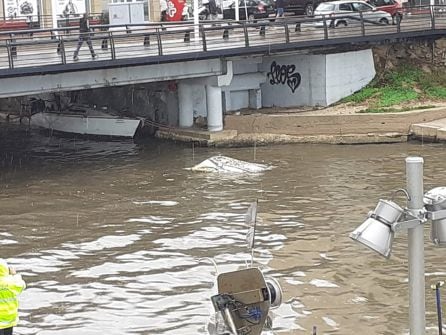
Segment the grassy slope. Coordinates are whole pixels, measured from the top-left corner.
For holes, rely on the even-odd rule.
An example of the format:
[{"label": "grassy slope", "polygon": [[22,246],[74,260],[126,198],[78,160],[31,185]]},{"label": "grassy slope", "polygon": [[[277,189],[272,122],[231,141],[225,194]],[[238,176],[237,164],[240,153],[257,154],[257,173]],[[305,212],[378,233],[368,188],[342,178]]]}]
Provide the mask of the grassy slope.
[{"label": "grassy slope", "polygon": [[[347,102],[361,104],[366,103],[369,107],[360,112],[373,113],[394,112],[433,107],[432,102],[446,100],[446,72],[440,71],[436,71],[433,73],[427,73],[411,65],[403,65],[390,72],[383,74],[380,78],[376,78],[368,85],[359,91],[341,101],[343,103]],[[419,105],[425,101],[429,101],[430,105]],[[418,107],[411,107],[412,103],[418,103]]]}]

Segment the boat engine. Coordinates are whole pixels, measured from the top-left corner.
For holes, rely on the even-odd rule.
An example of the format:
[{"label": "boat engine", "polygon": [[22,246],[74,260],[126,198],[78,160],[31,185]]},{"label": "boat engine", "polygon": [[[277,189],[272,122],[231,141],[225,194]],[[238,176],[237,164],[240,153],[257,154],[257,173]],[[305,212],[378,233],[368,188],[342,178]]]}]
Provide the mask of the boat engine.
[{"label": "boat engine", "polygon": [[267,319],[270,308],[279,307],[282,301],[282,291],[278,282],[273,278],[265,279],[261,271],[257,268],[249,268],[241,270],[223,273],[219,274],[217,278],[218,290],[218,294],[211,297],[215,312],[220,314],[227,328],[233,335],[260,335]]}]

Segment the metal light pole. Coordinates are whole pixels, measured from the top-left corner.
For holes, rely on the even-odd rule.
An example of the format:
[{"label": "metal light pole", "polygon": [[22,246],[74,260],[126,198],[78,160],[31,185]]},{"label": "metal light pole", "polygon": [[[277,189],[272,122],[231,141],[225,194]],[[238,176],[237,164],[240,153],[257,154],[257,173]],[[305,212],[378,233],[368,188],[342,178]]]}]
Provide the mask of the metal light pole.
[{"label": "metal light pole", "polygon": [[239,0],[235,0],[235,20],[238,21],[239,21],[240,17],[239,19]]},{"label": "metal light pole", "polygon": [[[425,282],[424,259],[424,225],[420,224],[415,227],[408,229],[409,274],[409,309],[410,335],[425,335]],[[423,196],[423,165],[424,161],[422,157],[406,157],[406,173],[407,191],[410,198],[408,201],[408,211],[418,218],[424,209]]]},{"label": "metal light pole", "polygon": [[[57,0],[52,0],[51,4],[52,22],[52,28],[54,29],[58,28],[57,13]],[[57,35],[57,31],[54,31],[54,34]]]}]

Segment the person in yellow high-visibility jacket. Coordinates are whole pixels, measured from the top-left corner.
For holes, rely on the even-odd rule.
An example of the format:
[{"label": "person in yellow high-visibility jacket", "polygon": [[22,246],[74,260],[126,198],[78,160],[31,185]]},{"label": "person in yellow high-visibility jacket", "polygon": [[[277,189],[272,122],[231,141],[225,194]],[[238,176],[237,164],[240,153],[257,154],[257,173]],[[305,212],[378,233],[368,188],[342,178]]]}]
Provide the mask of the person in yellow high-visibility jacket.
[{"label": "person in yellow high-visibility jacket", "polygon": [[12,335],[13,331],[13,327],[17,325],[19,320],[18,315],[18,295],[25,289],[26,285],[20,274],[17,274],[13,267],[9,267],[7,262],[3,259],[0,258],[0,335]]}]

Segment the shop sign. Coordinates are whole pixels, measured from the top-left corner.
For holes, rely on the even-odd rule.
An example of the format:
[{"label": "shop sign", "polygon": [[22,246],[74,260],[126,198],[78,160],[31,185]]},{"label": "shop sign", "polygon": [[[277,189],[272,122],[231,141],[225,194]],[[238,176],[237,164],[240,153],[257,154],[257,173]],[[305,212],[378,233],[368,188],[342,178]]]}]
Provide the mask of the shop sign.
[{"label": "shop sign", "polygon": [[79,17],[86,12],[86,9],[85,0],[55,0],[56,4],[56,14],[58,18],[62,18]]},{"label": "shop sign", "polygon": [[186,2],[185,0],[168,0],[167,2],[166,17],[167,21],[180,21],[182,20],[183,12]]},{"label": "shop sign", "polygon": [[15,20],[26,20],[29,22],[33,21],[34,22],[38,20],[38,13],[37,0],[4,0],[5,16],[10,19]]}]

